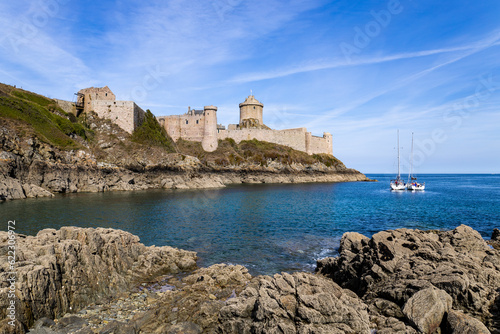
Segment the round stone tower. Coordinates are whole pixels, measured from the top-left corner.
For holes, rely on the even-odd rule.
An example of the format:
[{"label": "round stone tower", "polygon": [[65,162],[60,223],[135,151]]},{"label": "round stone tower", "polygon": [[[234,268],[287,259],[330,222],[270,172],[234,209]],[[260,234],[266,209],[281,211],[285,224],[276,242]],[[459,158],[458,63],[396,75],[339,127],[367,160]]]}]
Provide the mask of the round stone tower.
[{"label": "round stone tower", "polygon": [[[249,95],[244,102],[239,104],[240,110],[240,128],[244,124],[248,124],[249,120],[251,120],[250,123],[259,126],[263,126],[263,104],[257,100],[255,98],[253,95]],[[247,120],[247,122],[244,121]]]},{"label": "round stone tower", "polygon": [[218,146],[217,133],[217,118],[216,113],[218,108],[214,106],[204,106],[204,113],[205,114],[204,121],[204,130],[202,142],[202,146],[204,150],[208,152],[212,152],[216,150]]}]

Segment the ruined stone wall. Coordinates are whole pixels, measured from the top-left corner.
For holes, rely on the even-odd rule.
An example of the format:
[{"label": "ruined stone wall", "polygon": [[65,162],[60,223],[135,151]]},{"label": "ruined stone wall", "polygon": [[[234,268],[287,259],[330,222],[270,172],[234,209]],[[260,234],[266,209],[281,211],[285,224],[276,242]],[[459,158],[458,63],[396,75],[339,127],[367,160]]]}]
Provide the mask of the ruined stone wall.
[{"label": "ruined stone wall", "polygon": [[164,127],[167,133],[173,140],[175,143],[181,136],[181,127],[180,129],[181,116],[177,115],[172,115],[174,116],[163,116],[157,117],[157,119],[161,126]]},{"label": "ruined stone wall", "polygon": [[65,112],[73,114],[76,116],[76,108],[75,103],[68,101],[56,99],[54,99],[59,107],[65,111]]},{"label": "ruined stone wall", "polygon": [[84,103],[84,112],[88,112],[93,110],[92,104],[97,101],[112,101],[116,100],[116,96],[112,92],[109,87],[106,86],[101,88],[93,87],[82,89],[77,93],[84,95],[81,98]]},{"label": "ruined stone wall", "polygon": [[109,119],[127,132],[132,133],[142,122],[144,120],[145,112],[132,101],[96,100],[98,101],[92,101],[91,105],[89,109],[93,110],[100,118]]}]

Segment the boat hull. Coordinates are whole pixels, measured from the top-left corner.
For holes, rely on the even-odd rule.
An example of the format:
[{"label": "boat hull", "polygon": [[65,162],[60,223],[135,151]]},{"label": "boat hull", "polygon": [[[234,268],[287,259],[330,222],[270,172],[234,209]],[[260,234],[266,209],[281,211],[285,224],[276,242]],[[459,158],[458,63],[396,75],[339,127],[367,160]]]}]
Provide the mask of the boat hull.
[{"label": "boat hull", "polygon": [[391,182],[390,185],[391,190],[405,190],[406,188],[405,184],[403,183],[397,183]]},{"label": "boat hull", "polygon": [[407,190],[412,191],[421,191],[425,190],[425,185],[416,184],[418,185],[410,184],[408,184],[407,186]]}]

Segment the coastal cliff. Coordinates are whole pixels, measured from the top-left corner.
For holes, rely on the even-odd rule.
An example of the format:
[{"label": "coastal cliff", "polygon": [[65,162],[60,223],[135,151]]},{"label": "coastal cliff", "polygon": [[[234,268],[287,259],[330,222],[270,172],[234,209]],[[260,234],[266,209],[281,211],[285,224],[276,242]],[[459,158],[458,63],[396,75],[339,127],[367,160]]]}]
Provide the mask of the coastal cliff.
[{"label": "coastal cliff", "polygon": [[[426,231],[403,229],[379,232],[369,238],[353,232],[343,234],[338,257],[319,260],[316,273],[289,273],[252,277],[244,266],[218,264],[205,268],[195,269],[196,254],[168,247],[145,247],[130,233],[111,229],[66,227],[59,230],[42,230],[35,236],[17,235],[19,258],[16,268],[16,333],[24,333],[31,327],[30,333],[42,334],[87,333],[380,333],[498,333],[500,329],[500,250],[490,247],[475,230],[463,225],[451,231]],[[7,232],[0,232],[1,294],[7,294]],[[0,333],[12,332],[6,316],[6,300],[2,299],[0,314]],[[496,229],[489,244],[497,247],[500,240]]]},{"label": "coastal cliff", "polygon": [[90,112],[77,117],[60,109],[54,100],[9,86],[0,84],[0,200],[50,196],[56,193],[81,192],[97,192],[121,190],[211,188],[240,183],[289,183],[365,181],[369,179],[356,170],[350,169],[333,156],[324,154],[310,155],[280,145],[252,140],[236,143],[230,139],[220,141],[215,152],[205,152],[199,143],[180,140],[176,145],[162,129],[152,114],[147,111],[145,122],[131,135],[109,120],[102,119]]}]

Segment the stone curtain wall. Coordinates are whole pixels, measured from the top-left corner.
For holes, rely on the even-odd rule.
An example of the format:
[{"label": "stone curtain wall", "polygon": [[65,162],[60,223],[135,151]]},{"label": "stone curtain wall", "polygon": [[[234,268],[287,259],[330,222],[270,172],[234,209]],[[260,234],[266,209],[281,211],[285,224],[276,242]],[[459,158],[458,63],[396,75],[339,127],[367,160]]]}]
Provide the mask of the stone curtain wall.
[{"label": "stone curtain wall", "polygon": [[174,142],[178,142],[176,141],[181,138],[181,127],[180,129],[181,116],[177,115],[173,115],[175,116],[165,116],[157,117],[158,121],[159,121],[160,125],[164,127],[168,135],[172,138]]},{"label": "stone curtain wall", "polygon": [[306,152],[305,138],[306,134],[306,128],[298,128],[300,129],[282,130],[250,129],[228,130],[221,130],[218,134],[218,139],[232,138],[238,143],[244,140],[248,140],[255,139],[275,143],[282,145],[288,146],[294,149]]},{"label": "stone curtain wall", "polygon": [[324,133],[324,136],[322,137],[315,136],[311,136],[310,141],[310,147],[307,153],[312,154],[316,154],[323,153],[332,154],[333,152],[332,139],[332,135],[328,133]]},{"label": "stone curtain wall", "polygon": [[171,138],[175,141],[181,138],[185,140],[200,142],[203,140],[204,132],[205,115],[177,115],[175,116],[163,116],[158,118],[159,122],[165,129]]},{"label": "stone curtain wall", "polygon": [[252,94],[244,102],[239,105],[240,109],[240,120],[239,127],[235,124],[230,124],[227,130],[217,130],[217,116],[216,118],[217,107],[213,106],[204,106],[203,115],[197,115],[192,113],[191,108],[185,115],[166,116],[158,117],[158,120],[165,129],[171,138],[175,141],[181,138],[185,140],[201,142],[204,150],[210,152],[216,150],[218,145],[218,140],[222,140],[230,138],[239,143],[244,140],[250,140],[255,139],[261,141],[265,141],[290,147],[297,150],[311,154],[321,153],[332,154],[332,136],[328,133],[324,133],[323,137],[312,136],[310,132],[305,128],[300,128],[281,130],[272,130],[242,126],[245,120],[255,120],[259,125],[263,125],[263,104],[256,100]]},{"label": "stone curtain wall", "polygon": [[131,101],[111,101],[99,100],[97,101],[92,101],[92,110],[101,118],[108,119],[116,124],[129,133],[132,133],[143,121],[145,113],[141,108]]},{"label": "stone curtain wall", "polygon": [[213,106],[205,106],[203,114],[189,114],[170,116],[162,116],[157,118],[161,126],[163,126],[170,137],[176,142],[181,138],[190,141],[201,142],[204,150],[210,152],[214,151],[218,148],[217,125],[217,108]]},{"label": "stone curtain wall", "polygon": [[218,139],[223,140],[223,139],[232,138],[237,144],[244,140],[256,139],[261,141],[265,141],[290,147],[297,150],[305,152],[309,154],[316,154],[320,153],[331,154],[333,153],[332,140],[331,134],[325,133],[323,137],[311,136],[310,132],[307,132],[307,128],[295,128],[297,129],[277,130],[255,129],[236,129],[220,130],[218,134]]}]

